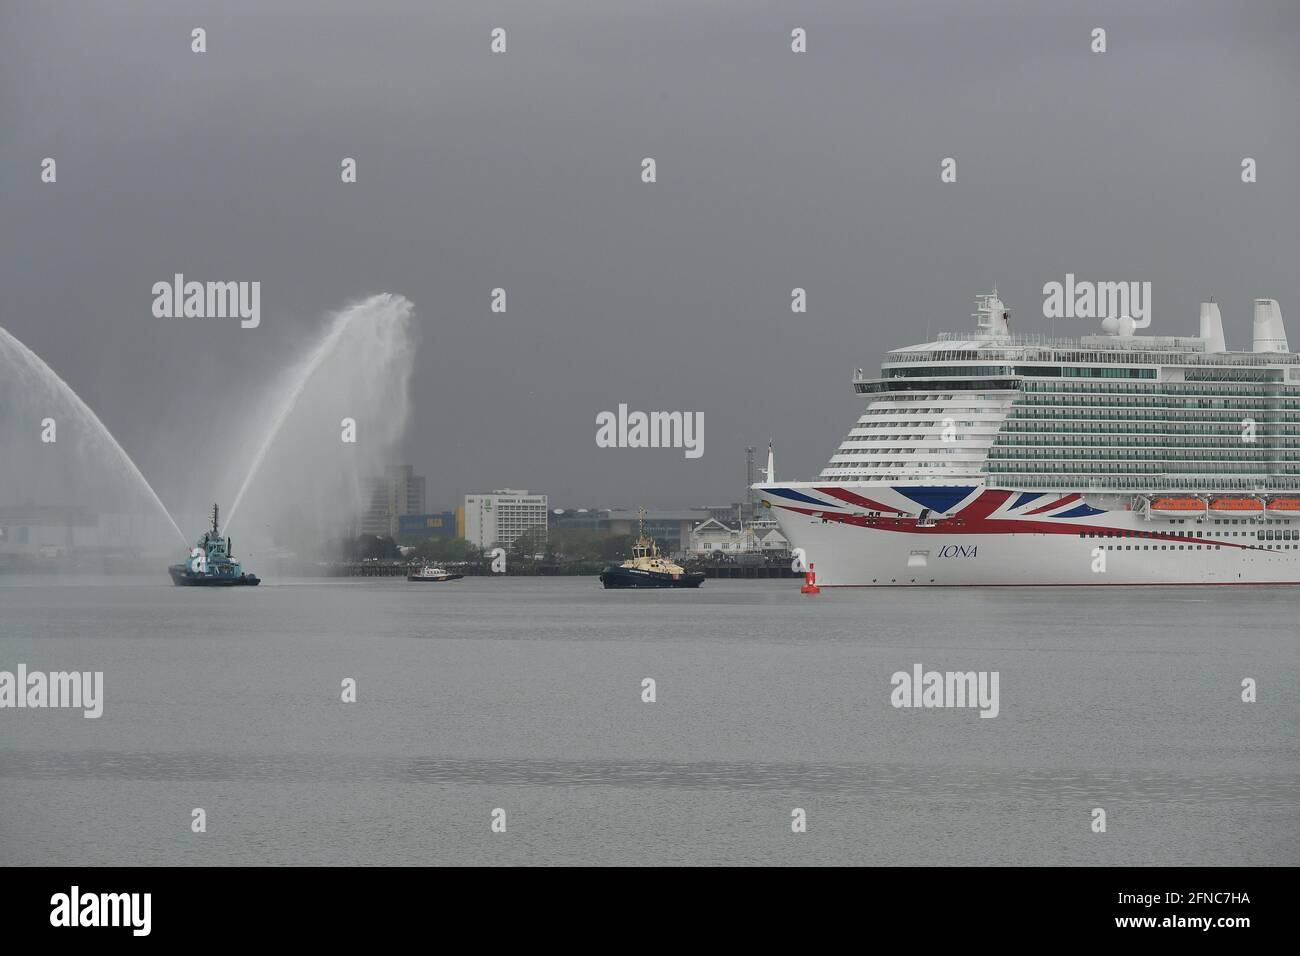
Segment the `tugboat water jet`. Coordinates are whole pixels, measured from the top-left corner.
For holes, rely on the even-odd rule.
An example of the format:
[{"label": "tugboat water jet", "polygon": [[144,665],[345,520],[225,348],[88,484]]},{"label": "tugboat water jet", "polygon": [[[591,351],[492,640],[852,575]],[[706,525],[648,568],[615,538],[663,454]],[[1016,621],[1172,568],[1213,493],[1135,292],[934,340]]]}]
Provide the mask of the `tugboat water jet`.
[{"label": "tugboat water jet", "polygon": [[221,535],[218,522],[218,506],[213,504],[211,529],[205,532],[191,551],[188,562],[168,566],[168,570],[174,584],[178,586],[255,586],[261,583],[255,574],[244,572],[239,562],[234,559],[231,540]]}]

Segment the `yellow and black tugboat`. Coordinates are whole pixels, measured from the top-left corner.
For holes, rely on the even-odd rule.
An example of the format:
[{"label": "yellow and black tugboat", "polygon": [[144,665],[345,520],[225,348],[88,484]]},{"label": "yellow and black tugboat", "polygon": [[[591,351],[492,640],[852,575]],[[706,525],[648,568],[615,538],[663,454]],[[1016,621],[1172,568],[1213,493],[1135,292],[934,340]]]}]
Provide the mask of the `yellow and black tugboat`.
[{"label": "yellow and black tugboat", "polygon": [[619,565],[611,565],[605,568],[599,578],[606,589],[637,588],[698,588],[705,579],[705,573],[697,571],[688,571],[661,555],[654,540],[646,535],[644,524],[644,510],[642,510],[638,538],[633,547],[633,557]]}]

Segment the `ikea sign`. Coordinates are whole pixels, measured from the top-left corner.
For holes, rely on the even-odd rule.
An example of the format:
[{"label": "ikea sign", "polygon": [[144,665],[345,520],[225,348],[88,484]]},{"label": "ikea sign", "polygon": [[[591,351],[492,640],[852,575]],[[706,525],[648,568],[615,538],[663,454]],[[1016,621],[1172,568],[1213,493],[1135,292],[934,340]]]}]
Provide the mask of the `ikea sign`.
[{"label": "ikea sign", "polygon": [[398,530],[400,535],[415,535],[427,537],[438,536],[455,537],[457,528],[455,513],[450,511],[436,514],[410,515],[402,515],[398,517]]}]

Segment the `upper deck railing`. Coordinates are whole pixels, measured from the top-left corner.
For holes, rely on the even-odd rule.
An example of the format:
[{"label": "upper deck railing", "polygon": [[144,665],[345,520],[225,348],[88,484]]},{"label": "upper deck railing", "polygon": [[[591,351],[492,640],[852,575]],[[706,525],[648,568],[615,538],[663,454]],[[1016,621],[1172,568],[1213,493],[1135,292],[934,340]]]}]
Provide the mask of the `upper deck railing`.
[{"label": "upper deck railing", "polygon": [[935,341],[940,342],[956,341],[969,342],[987,342],[1010,346],[1056,346],[1067,347],[1079,345],[1079,339],[1050,337],[1039,333],[1016,333],[1000,336],[986,336],[979,333],[946,331],[939,333]]},{"label": "upper deck railing", "polygon": [[900,350],[887,353],[882,366],[960,361],[1047,362],[1065,364],[1087,363],[1108,364],[1243,366],[1276,366],[1300,364],[1300,354],[1241,352],[1205,353],[1202,339],[1166,337],[1116,339],[1115,346],[1100,347],[1096,341],[1052,338],[1031,333],[983,338],[970,333],[944,332],[936,339],[935,343],[950,343],[955,347],[918,350]]}]

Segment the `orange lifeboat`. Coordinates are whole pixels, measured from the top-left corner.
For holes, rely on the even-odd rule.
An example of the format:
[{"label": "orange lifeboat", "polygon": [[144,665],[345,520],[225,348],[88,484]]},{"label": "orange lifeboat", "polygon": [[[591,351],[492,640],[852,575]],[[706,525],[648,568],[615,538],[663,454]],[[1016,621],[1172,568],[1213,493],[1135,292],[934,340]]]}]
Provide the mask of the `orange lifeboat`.
[{"label": "orange lifeboat", "polygon": [[1154,515],[1170,517],[1202,517],[1206,512],[1206,504],[1202,499],[1194,497],[1162,497],[1151,500],[1149,512]]},{"label": "orange lifeboat", "polygon": [[1300,517],[1300,498],[1271,498],[1267,504],[1267,512],[1270,516],[1287,517]]},{"label": "orange lifeboat", "polygon": [[1256,498],[1246,497],[1220,497],[1211,499],[1209,506],[1210,512],[1216,516],[1243,517],[1260,516],[1264,510],[1264,505],[1262,501]]}]

